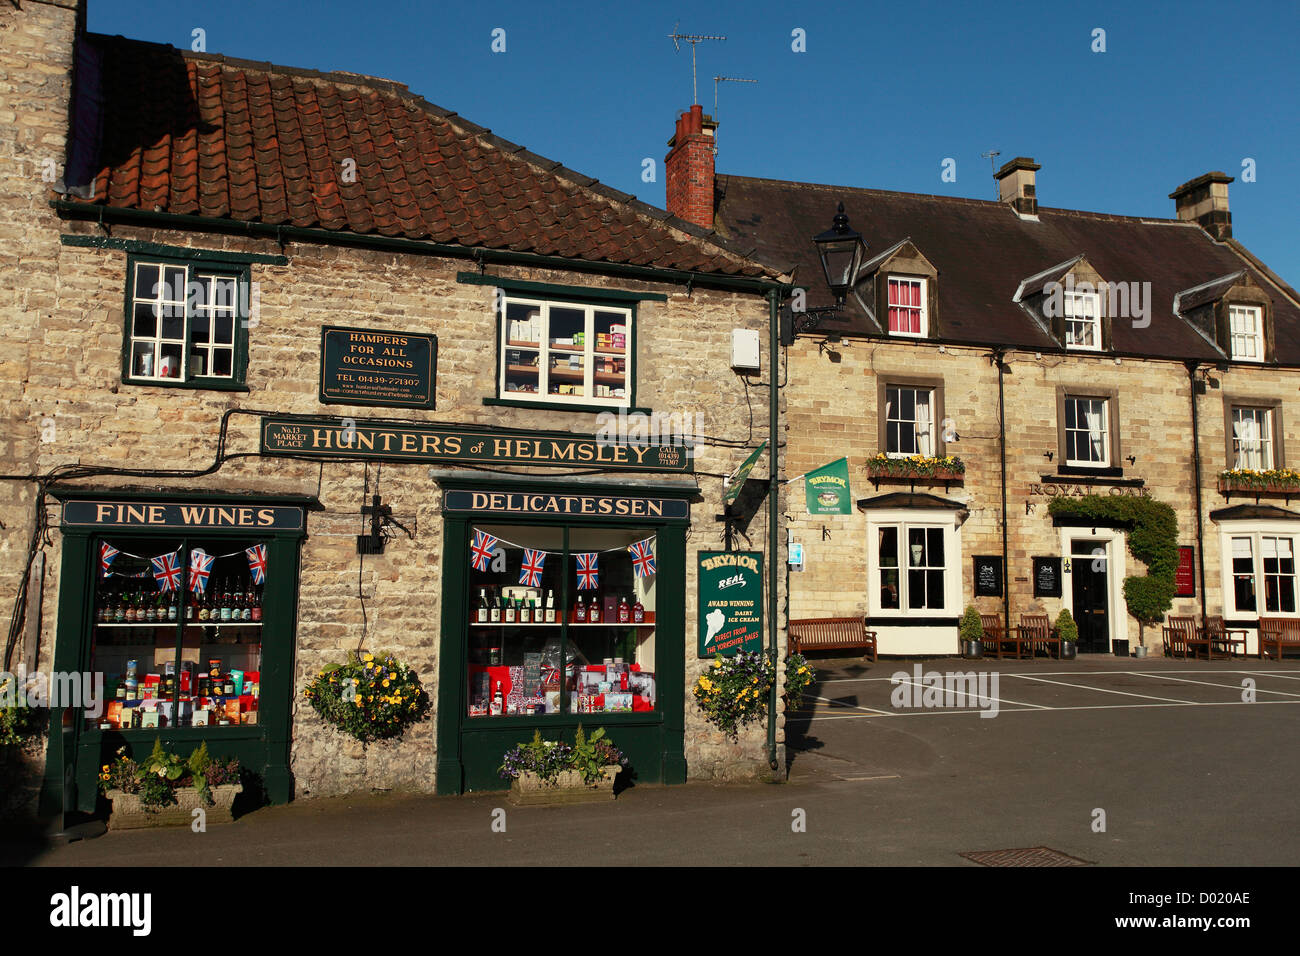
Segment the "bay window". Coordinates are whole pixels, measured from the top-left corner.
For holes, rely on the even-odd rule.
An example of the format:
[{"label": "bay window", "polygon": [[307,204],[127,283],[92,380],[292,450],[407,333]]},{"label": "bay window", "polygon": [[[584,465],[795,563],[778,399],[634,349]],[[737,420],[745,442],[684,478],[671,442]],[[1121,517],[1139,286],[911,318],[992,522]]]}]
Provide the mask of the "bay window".
[{"label": "bay window", "polygon": [[869,557],[868,603],[871,615],[902,616],[911,614],[946,615],[954,614],[960,602],[957,527],[955,519],[932,512],[881,512],[870,515],[868,526]]},{"label": "bay window", "polygon": [[1225,557],[1225,615],[1284,615],[1297,613],[1296,540],[1300,535],[1292,522],[1271,522],[1263,524],[1234,523],[1223,531],[1221,543]]}]

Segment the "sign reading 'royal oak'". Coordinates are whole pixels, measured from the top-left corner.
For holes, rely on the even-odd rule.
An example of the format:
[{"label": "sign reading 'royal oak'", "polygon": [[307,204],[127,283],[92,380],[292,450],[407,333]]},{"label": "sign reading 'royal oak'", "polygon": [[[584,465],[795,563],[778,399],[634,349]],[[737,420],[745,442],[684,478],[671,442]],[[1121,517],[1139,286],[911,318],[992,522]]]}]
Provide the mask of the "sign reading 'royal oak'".
[{"label": "sign reading 'royal oak'", "polygon": [[357,419],[309,420],[270,416],[262,418],[261,449],[264,455],[376,459],[421,462],[451,462],[566,467],[583,466],[613,470],[690,473],[694,466],[684,446],[634,443],[602,443],[595,438],[568,434],[503,430],[485,431],[446,426],[393,424]]}]

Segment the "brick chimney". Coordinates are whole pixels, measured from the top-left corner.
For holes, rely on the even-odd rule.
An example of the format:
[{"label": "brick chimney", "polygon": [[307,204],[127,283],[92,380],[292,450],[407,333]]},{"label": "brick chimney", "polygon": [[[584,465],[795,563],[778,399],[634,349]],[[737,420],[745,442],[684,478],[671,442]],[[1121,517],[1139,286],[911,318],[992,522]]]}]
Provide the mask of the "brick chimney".
[{"label": "brick chimney", "polygon": [[1196,178],[1178,187],[1169,197],[1175,200],[1178,220],[1195,221],[1216,240],[1221,241],[1232,237],[1231,215],[1229,209],[1228,186],[1234,178],[1220,171],[1213,171]]},{"label": "brick chimney", "polygon": [[999,200],[1009,204],[1021,215],[1036,215],[1038,210],[1036,195],[1036,171],[1042,167],[1028,157],[1016,157],[1003,165],[994,175],[999,187]]},{"label": "brick chimney", "polygon": [[667,209],[681,218],[708,229],[713,228],[714,212],[715,132],[717,125],[712,118],[703,114],[701,105],[696,104],[678,118],[674,136],[668,141],[669,151],[665,159]]}]

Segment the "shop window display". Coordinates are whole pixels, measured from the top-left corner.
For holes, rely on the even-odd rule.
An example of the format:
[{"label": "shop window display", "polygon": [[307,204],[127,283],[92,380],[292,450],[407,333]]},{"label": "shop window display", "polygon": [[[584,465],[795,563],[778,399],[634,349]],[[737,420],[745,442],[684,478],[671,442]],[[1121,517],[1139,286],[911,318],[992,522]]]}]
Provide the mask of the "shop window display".
[{"label": "shop window display", "polygon": [[471,530],[470,612],[468,630],[468,715],[473,718],[654,711],[656,707],[655,668],[655,534],[647,529],[565,528],[480,524]]},{"label": "shop window display", "polygon": [[252,539],[100,538],[96,543],[99,562],[89,669],[103,679],[105,703],[101,716],[87,719],[88,725],[103,730],[159,729],[177,727],[218,727],[257,724],[260,691],[263,605],[267,564],[266,544]]}]

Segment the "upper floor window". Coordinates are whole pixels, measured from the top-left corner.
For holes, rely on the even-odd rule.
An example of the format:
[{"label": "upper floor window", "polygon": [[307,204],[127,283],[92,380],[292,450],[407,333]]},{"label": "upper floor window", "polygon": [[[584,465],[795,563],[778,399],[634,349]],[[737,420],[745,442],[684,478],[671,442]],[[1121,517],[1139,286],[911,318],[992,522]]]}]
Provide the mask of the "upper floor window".
[{"label": "upper floor window", "polygon": [[891,334],[907,336],[924,337],[928,335],[928,318],[926,308],[926,280],[922,278],[910,278],[895,276],[888,276],[888,329]]},{"label": "upper floor window", "polygon": [[1097,293],[1089,293],[1066,291],[1063,295],[1062,305],[1066,343],[1067,348],[1097,350],[1101,349],[1101,324],[1099,304],[1100,299]]},{"label": "upper floor window", "polygon": [[618,406],[628,405],[631,392],[631,358],[634,354],[632,310],[615,306],[552,301],[505,293],[501,315],[498,398],[523,401]]},{"label": "upper floor window", "polygon": [[1232,468],[1250,470],[1269,470],[1276,467],[1275,461],[1273,409],[1256,407],[1233,407],[1231,411]]},{"label": "upper floor window", "polygon": [[885,386],[885,451],[891,456],[900,457],[918,455],[929,457],[935,455],[934,429],[934,389],[925,387],[895,386]]},{"label": "upper floor window", "polygon": [[1101,398],[1066,396],[1064,400],[1064,428],[1067,465],[1106,467],[1110,465],[1110,428],[1108,400]]},{"label": "upper floor window", "polygon": [[244,383],[247,361],[248,281],[246,266],[132,258],[130,263],[123,378],[128,383],[224,388],[239,387]]},{"label": "upper floor window", "polygon": [[1264,358],[1264,341],[1262,311],[1258,306],[1243,306],[1231,305],[1229,309],[1229,323],[1230,357],[1235,360],[1263,362]]}]

